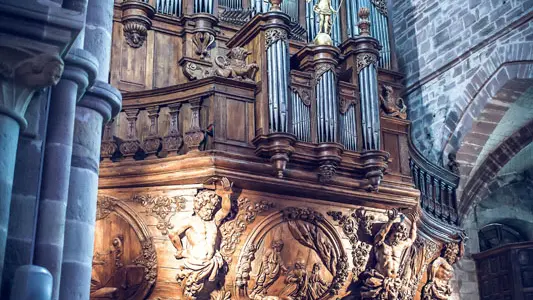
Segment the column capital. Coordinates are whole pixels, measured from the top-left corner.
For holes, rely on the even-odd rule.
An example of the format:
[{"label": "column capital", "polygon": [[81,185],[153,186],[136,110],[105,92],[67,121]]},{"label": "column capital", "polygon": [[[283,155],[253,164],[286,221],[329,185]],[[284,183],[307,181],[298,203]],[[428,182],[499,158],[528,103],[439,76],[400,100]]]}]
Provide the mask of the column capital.
[{"label": "column capital", "polygon": [[120,92],[115,88],[109,84],[101,81],[97,80],[91,88],[89,88],[78,104],[79,106],[89,108],[94,110],[98,112],[102,115],[104,123],[107,123],[111,118],[115,116],[120,112],[122,101],[122,96]]},{"label": "column capital", "polygon": [[98,60],[88,51],[81,49],[72,49],[65,58],[65,66],[61,80],[67,80],[75,82],[78,87],[77,98],[78,102],[84,94],[87,88],[91,86],[94,82],[98,71]]},{"label": "column capital", "polygon": [[22,131],[28,124],[23,117],[35,91],[57,84],[61,77],[64,69],[64,61],[57,55],[44,53],[42,54],[35,54],[20,48],[14,48],[0,47],[0,113],[8,115],[16,120],[20,124]]}]

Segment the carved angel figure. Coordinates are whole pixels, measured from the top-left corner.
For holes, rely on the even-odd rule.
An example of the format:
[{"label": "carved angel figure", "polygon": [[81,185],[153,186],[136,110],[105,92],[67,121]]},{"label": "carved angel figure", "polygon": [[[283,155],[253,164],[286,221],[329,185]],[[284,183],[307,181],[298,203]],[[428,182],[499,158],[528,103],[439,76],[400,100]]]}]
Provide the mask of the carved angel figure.
[{"label": "carved angel figure", "polygon": [[256,63],[246,64],[246,57],[252,53],[244,48],[240,47],[236,47],[231,49],[227,54],[226,57],[218,56],[215,60],[215,62],[219,68],[216,69],[216,74],[223,77],[230,78],[234,78],[238,79],[243,80],[253,81],[256,73],[258,69],[258,65]]},{"label": "carved angel figure", "polygon": [[250,299],[264,299],[267,295],[268,290],[275,282],[279,278],[281,271],[287,272],[287,269],[283,263],[281,256],[281,251],[283,248],[284,244],[282,240],[274,240],[268,250],[266,250],[263,256],[256,281],[255,285],[250,295]]},{"label": "carved angel figure", "polygon": [[383,93],[379,96],[383,113],[387,116],[393,117],[397,117],[401,119],[407,119],[407,107],[404,102],[403,98],[395,98],[394,91],[392,87],[387,85],[383,85]]},{"label": "carved angel figure", "polygon": [[389,221],[383,225],[374,239],[374,249],[376,264],[374,268],[362,274],[362,278],[365,278],[361,290],[361,295],[362,299],[369,299],[392,300],[398,299],[398,294],[401,287],[401,279],[399,275],[400,266],[404,251],[410,247],[416,239],[418,212],[413,215],[412,226],[409,233],[406,225],[403,221],[403,215],[399,223],[394,222],[398,215],[398,211],[395,209],[388,213]]},{"label": "carved angel figure", "polygon": [[[319,15],[319,33],[324,33],[330,35],[332,23],[332,15],[337,13],[338,11],[333,8],[331,4],[331,0],[319,0],[317,4],[315,4],[313,8],[314,12]],[[312,0],[307,0],[308,3]]]},{"label": "carved angel figure", "polygon": [[[175,256],[179,263],[179,270],[177,276],[177,280],[181,282],[184,287],[184,296],[194,299],[203,287],[206,280],[214,283],[220,270],[224,264],[224,260],[219,252],[217,243],[220,238],[219,229],[223,219],[229,214],[231,207],[231,202],[230,198],[232,191],[230,181],[226,178],[221,178],[222,188],[215,191],[205,190],[198,193],[194,199],[194,215],[188,218],[178,220],[174,231],[169,234],[169,237],[177,251]],[[180,239],[183,234],[186,237],[189,247],[184,249]]]}]

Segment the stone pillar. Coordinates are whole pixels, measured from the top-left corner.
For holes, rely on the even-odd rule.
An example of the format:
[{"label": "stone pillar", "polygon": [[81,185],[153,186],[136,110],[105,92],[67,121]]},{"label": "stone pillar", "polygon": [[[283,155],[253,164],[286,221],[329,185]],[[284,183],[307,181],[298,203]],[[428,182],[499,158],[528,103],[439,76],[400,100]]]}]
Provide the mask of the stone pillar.
[{"label": "stone pillar", "polygon": [[16,156],[19,134],[27,125],[24,115],[35,91],[42,88],[56,84],[61,76],[63,69],[63,62],[59,56],[47,54],[33,55],[20,49],[0,47],[0,151],[3,155],[0,155],[0,274],[3,274],[5,250],[12,192]]},{"label": "stone pillar", "polygon": [[83,299],[89,299],[94,238],[94,231],[98,186],[98,172],[100,157],[101,136],[103,125],[119,112],[121,107],[121,97],[120,92],[107,83],[98,81],[89,89],[76,108],[73,146],[66,218],[60,290],[60,299],[70,300]]},{"label": "stone pillar", "polygon": [[62,258],[66,208],[69,184],[70,165],[72,150],[72,143],[74,128],[74,118],[77,100],[85,91],[90,81],[93,81],[96,75],[97,67],[96,59],[87,51],[80,49],[72,49],[65,59],[65,70],[60,82],[52,91],[47,130],[47,135],[43,165],[41,189],[35,246],[34,264],[47,268],[54,278],[53,299],[58,298]]},{"label": "stone pillar", "polygon": [[110,68],[111,50],[111,45],[113,21],[113,9],[114,1],[89,0],[87,7],[86,25],[84,39],[84,49],[88,51],[96,57],[99,63],[99,67],[98,74],[96,79],[100,81],[108,82]]}]

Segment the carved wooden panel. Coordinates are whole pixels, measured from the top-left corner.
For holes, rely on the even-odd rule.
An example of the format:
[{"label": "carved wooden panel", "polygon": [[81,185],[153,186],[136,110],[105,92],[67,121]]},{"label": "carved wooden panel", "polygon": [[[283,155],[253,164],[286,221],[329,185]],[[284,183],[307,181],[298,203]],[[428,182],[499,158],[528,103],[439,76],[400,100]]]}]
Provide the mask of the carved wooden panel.
[{"label": "carved wooden panel", "polygon": [[139,217],[129,206],[115,198],[99,196],[98,203],[97,218],[95,230],[95,239],[91,285],[91,299],[145,299],[157,279],[157,259],[154,245],[147,228]]}]

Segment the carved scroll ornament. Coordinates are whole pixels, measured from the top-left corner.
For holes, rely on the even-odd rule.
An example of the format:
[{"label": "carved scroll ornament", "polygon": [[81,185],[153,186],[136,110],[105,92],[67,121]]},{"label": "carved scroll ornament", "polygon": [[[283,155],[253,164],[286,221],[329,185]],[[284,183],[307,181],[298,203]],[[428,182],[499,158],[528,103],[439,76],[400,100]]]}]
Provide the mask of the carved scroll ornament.
[{"label": "carved scroll ornament", "polygon": [[185,208],[185,198],[178,196],[171,197],[162,195],[157,196],[148,194],[143,194],[141,195],[134,195],[132,199],[133,201],[142,204],[140,205],[146,208],[145,213],[154,217],[158,220],[157,229],[160,230],[162,235],[167,235],[169,230],[173,229],[173,225],[171,222],[171,218],[178,212]]},{"label": "carved scroll ornament", "polygon": [[288,35],[287,31],[279,28],[271,28],[266,30],[265,35],[265,49],[268,49],[271,45],[275,43],[279,40],[281,40],[285,42],[288,40]]}]

